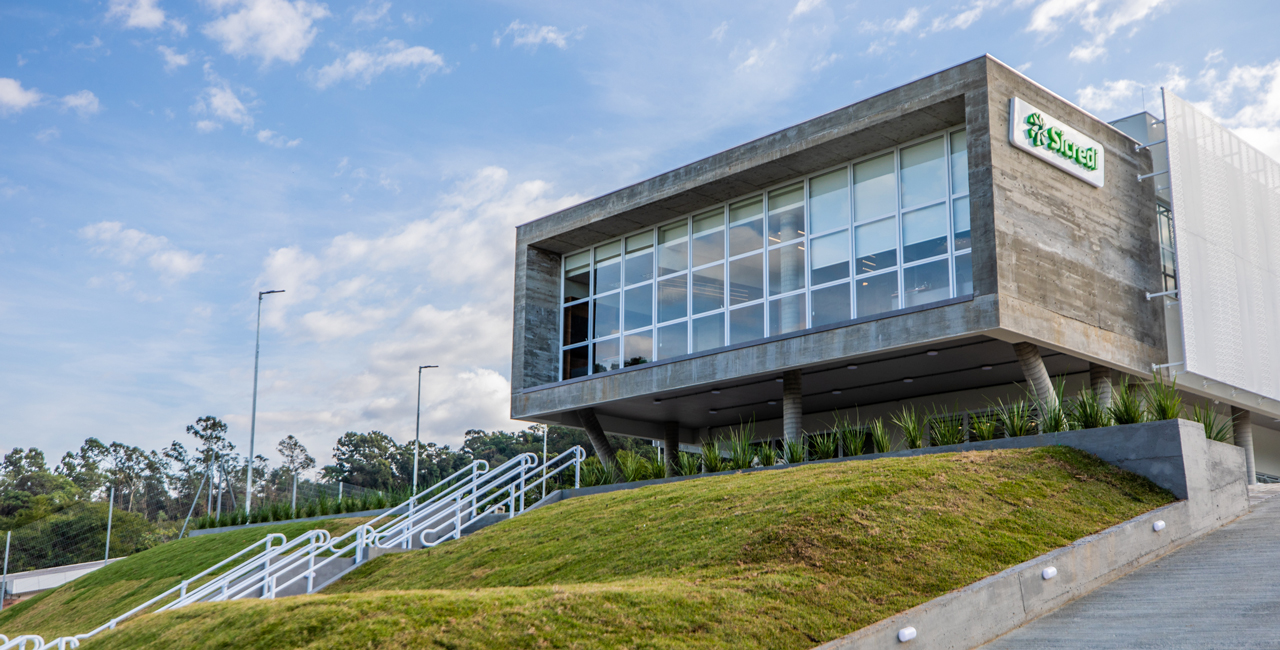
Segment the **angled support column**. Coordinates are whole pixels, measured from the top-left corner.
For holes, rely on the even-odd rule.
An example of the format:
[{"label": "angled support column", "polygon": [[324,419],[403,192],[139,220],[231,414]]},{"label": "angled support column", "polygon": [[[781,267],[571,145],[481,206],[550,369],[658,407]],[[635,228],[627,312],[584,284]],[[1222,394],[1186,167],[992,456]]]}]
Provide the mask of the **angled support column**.
[{"label": "angled support column", "polygon": [[802,391],[802,376],[800,370],[792,370],[783,372],[783,419],[784,441],[789,442],[802,442],[802,422],[803,414]]},{"label": "angled support column", "polygon": [[1098,398],[1100,404],[1105,408],[1109,408],[1112,403],[1112,373],[1111,368],[1098,364],[1090,363],[1090,382],[1091,388]]},{"label": "angled support column", "polygon": [[1232,406],[1231,408],[1234,444],[1244,450],[1246,463],[1247,483],[1252,486],[1257,483],[1257,478],[1252,436],[1252,430],[1249,411]]},{"label": "angled support column", "polygon": [[1058,406],[1058,397],[1053,388],[1052,383],[1042,359],[1038,348],[1035,344],[1027,342],[1014,343],[1014,350],[1019,360],[1024,375],[1038,400],[1052,406]]},{"label": "angled support column", "polygon": [[587,407],[576,412],[582,426],[602,463],[608,468],[617,480],[621,481],[621,475],[617,467],[615,451],[610,443],[592,409]]},{"label": "angled support column", "polygon": [[666,477],[673,477],[678,475],[679,428],[679,422],[664,422],[664,450],[665,472]]}]

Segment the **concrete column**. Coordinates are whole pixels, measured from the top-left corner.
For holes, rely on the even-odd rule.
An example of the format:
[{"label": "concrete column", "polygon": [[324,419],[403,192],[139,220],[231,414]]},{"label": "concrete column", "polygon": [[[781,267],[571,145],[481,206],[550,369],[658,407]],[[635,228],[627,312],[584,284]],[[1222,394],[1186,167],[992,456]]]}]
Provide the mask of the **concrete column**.
[{"label": "concrete column", "polygon": [[1112,372],[1109,367],[1097,364],[1090,363],[1090,385],[1103,407],[1110,407],[1112,402]]},{"label": "concrete column", "polygon": [[678,472],[679,430],[679,426],[678,422],[666,422],[664,425],[664,456],[666,477],[671,477],[676,476]]},{"label": "concrete column", "polygon": [[1058,406],[1058,398],[1044,364],[1037,345],[1027,342],[1014,343],[1014,350],[1019,360],[1021,368],[1028,383],[1032,388],[1038,400],[1050,405]]},{"label": "concrete column", "polygon": [[802,419],[803,415],[802,392],[802,376],[800,370],[792,370],[783,372],[783,419],[784,441],[802,442]]},{"label": "concrete column", "polygon": [[1233,425],[1233,432],[1234,444],[1244,450],[1246,463],[1247,481],[1249,485],[1253,485],[1257,482],[1250,416],[1249,411],[1232,406],[1231,410]]},{"label": "concrete column", "polygon": [[613,448],[594,413],[593,409],[587,408],[576,411],[582,426],[602,463],[612,471],[616,478],[620,476],[616,463],[616,456]]}]

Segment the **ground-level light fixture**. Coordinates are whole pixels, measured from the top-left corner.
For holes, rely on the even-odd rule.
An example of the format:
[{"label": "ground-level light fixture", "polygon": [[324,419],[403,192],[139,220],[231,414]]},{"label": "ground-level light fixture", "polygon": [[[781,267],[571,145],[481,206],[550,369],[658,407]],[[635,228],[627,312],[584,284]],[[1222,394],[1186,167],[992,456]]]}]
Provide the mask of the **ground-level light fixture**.
[{"label": "ground-level light fixture", "polygon": [[1153,532],[1159,532],[1165,529],[1166,523],[1162,520],[1157,520],[1153,525]]},{"label": "ground-level light fixture", "polygon": [[900,642],[906,642],[915,639],[917,635],[917,631],[914,627],[908,626],[899,630],[897,637]]},{"label": "ground-level light fixture", "polygon": [[1042,570],[1042,579],[1048,580],[1052,579],[1057,576],[1058,572],[1056,567],[1050,566]]}]

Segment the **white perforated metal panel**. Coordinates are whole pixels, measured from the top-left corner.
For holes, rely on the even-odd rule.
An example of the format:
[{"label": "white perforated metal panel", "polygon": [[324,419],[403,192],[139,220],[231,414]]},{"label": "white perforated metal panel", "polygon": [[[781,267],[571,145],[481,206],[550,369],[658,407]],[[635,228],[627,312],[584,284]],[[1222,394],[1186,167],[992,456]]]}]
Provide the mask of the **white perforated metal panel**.
[{"label": "white perforated metal panel", "polygon": [[1178,266],[1179,295],[1185,351],[1186,371],[1280,401],[1280,165],[1177,96],[1165,91],[1166,126]]}]

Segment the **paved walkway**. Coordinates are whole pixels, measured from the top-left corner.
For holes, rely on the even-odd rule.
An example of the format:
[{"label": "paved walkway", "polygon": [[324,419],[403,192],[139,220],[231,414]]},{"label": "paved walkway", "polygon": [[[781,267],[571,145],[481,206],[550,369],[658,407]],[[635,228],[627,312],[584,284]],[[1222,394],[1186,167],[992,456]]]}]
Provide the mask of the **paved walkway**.
[{"label": "paved walkway", "polygon": [[1066,606],[981,647],[985,650],[1026,649],[1061,650],[1158,648],[1171,650],[1244,649],[1280,649],[1280,498],[1270,498],[1255,504],[1251,512],[1233,523]]}]

